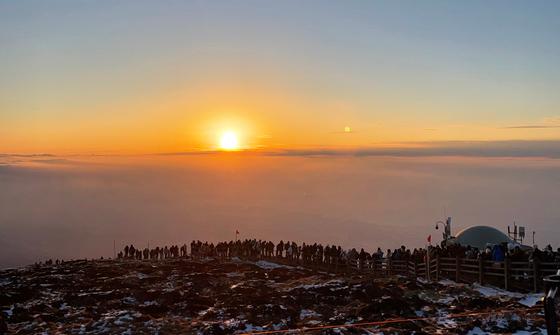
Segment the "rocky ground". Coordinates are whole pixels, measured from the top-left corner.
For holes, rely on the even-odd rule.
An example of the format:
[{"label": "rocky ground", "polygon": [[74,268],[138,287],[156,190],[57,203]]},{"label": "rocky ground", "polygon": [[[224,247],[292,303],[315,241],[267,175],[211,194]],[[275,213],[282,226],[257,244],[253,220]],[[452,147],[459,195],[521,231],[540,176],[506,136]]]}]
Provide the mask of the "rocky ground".
[{"label": "rocky ground", "polygon": [[[209,259],[200,261],[175,259],[163,261],[115,261],[107,260],[67,262],[61,265],[27,267],[0,271],[0,310],[4,314],[9,334],[192,334],[237,334],[267,330],[281,330],[308,327],[306,333],[347,334],[486,334],[492,333],[539,334],[546,333],[538,295],[512,293],[486,287],[460,284],[448,281],[429,283],[401,277],[386,279],[374,279],[361,275],[337,275],[263,261],[255,262],[236,260],[224,262]],[[362,324],[404,317],[415,320],[383,324]],[[324,325],[336,325],[322,330],[312,329]],[[491,314],[467,315],[462,313],[486,313]],[[363,325],[347,326],[351,323]]]}]

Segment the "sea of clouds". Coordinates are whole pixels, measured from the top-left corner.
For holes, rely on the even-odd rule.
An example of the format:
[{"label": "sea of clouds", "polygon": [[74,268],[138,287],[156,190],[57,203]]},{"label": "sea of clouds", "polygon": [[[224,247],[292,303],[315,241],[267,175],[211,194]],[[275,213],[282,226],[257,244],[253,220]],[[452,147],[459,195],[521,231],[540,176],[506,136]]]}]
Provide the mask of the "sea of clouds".
[{"label": "sea of clouds", "polygon": [[453,216],[454,232],[471,225],[491,225],[504,230],[515,221],[527,227],[529,245],[533,229],[540,247],[551,242],[555,248],[560,246],[560,161],[550,155],[520,155],[495,154],[477,155],[454,152],[438,155],[431,151],[426,154],[360,154],[336,150],[307,152],[218,153],[129,156],[0,155],[0,267],[17,266],[51,258],[88,258],[113,255],[113,240],[118,248],[130,243],[138,247],[188,243],[193,239],[216,241],[235,238],[235,231],[239,229],[241,238],[306,241],[341,244],[346,247],[393,248],[403,244],[412,247],[424,246],[427,235],[432,234],[438,243],[441,231],[434,230],[434,222],[448,215]]}]

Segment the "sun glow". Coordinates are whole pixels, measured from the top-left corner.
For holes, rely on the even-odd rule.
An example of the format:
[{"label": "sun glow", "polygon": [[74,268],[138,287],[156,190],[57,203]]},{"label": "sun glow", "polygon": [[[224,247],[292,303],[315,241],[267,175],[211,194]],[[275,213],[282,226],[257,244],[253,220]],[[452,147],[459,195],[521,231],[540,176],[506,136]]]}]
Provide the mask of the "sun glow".
[{"label": "sun glow", "polygon": [[239,144],[237,136],[235,132],[231,131],[227,131],[222,134],[222,135],[220,139],[220,148],[223,150],[231,151],[240,149],[239,148]]}]

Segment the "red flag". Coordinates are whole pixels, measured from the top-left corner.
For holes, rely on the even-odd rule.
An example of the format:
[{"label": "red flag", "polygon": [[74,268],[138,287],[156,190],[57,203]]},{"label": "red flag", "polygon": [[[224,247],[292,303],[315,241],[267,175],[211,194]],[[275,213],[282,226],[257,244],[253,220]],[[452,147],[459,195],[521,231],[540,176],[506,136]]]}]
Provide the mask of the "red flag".
[{"label": "red flag", "polygon": [[432,244],[431,243],[431,233],[427,238],[428,243]]}]

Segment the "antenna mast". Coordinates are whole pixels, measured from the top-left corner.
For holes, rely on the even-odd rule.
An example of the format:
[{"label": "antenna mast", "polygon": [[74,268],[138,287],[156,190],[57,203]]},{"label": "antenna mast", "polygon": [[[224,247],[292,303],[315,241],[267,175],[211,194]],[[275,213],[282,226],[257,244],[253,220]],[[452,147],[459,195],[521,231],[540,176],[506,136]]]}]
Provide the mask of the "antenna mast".
[{"label": "antenna mast", "polygon": [[513,230],[512,230],[508,224],[508,236],[516,243],[522,244],[523,240],[525,237],[525,227],[523,226],[517,226],[515,220],[513,223]]}]

